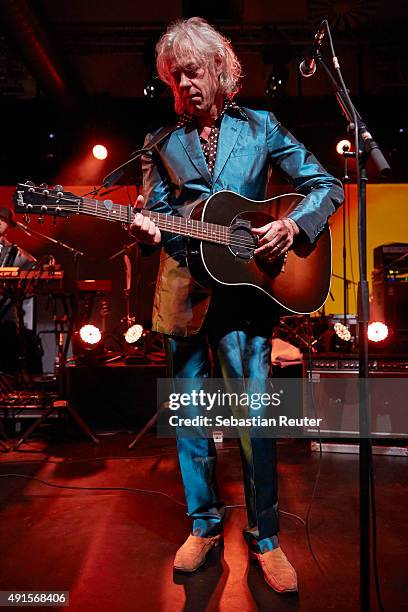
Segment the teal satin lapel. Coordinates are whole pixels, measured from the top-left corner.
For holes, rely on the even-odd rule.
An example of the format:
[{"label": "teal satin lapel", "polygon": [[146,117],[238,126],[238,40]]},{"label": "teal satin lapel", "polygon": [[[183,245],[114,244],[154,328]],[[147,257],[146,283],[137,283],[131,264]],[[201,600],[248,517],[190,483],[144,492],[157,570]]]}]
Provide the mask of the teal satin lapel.
[{"label": "teal satin lapel", "polygon": [[208,169],[206,161],[200,143],[197,130],[196,129],[192,129],[187,126],[182,129],[177,131],[176,134],[188,155],[191,161],[202,176],[210,186],[212,183],[212,179]]},{"label": "teal satin lapel", "polygon": [[241,119],[235,118],[226,114],[222,121],[216,159],[213,180],[209,172],[199,139],[197,130],[186,127],[177,131],[176,134],[189,157],[191,161],[207,183],[211,185],[217,180],[223,169],[235,145],[241,130],[245,122]]},{"label": "teal satin lapel", "polygon": [[226,113],[222,121],[221,126],[214,171],[213,182],[215,183],[222,171],[235,145],[242,128],[245,123],[242,119],[235,118]]}]

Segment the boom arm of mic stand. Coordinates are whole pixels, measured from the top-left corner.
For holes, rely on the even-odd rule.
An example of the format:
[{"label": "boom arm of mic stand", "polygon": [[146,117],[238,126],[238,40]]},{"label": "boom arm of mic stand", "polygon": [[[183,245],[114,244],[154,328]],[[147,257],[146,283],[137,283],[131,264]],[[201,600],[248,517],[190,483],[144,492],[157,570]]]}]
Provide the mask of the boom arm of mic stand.
[{"label": "boom arm of mic stand", "polygon": [[104,188],[108,188],[114,185],[123,175],[126,169],[134,162],[141,157],[144,153],[148,151],[145,147],[136,151],[132,155],[132,157],[110,173],[103,179],[102,185]]},{"label": "boom arm of mic stand", "polygon": [[145,153],[151,151],[154,147],[160,143],[176,129],[179,127],[178,122],[177,124],[163,128],[150,140],[148,146],[144,147],[133,152],[130,159],[122,164],[106,176],[103,180],[102,187],[109,188],[119,180],[123,175],[128,166],[141,157]]},{"label": "boom arm of mic stand", "polygon": [[122,248],[122,249],[111,256],[109,257],[108,261],[112,261],[113,260],[119,256],[126,253],[129,253],[131,249],[135,246],[139,244],[139,242],[138,241],[134,241],[128,245]]},{"label": "boom arm of mic stand", "polygon": [[61,241],[62,240],[55,239],[43,233],[33,229],[32,228],[28,229],[23,223],[17,222],[15,227],[17,227],[29,235],[38,238],[43,238],[52,243],[60,246],[77,256],[83,256],[84,252],[81,251]]},{"label": "boom arm of mic stand", "polygon": [[390,175],[391,169],[378,145],[373,139],[368,129],[354,105],[351,101],[349,96],[338,83],[321,57],[319,60],[334,87],[336,97],[343,114],[350,125],[354,126],[354,116],[356,119],[358,132],[366,155],[371,158],[380,176],[385,177]]}]

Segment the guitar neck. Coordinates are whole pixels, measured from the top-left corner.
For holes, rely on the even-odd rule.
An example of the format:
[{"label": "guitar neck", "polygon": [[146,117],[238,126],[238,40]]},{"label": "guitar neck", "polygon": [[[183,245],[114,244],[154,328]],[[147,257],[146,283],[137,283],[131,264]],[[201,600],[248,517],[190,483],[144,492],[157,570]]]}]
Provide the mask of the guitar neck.
[{"label": "guitar neck", "polygon": [[[147,209],[137,209],[142,215],[150,218],[157,226],[161,230],[171,233],[216,243],[221,244],[229,244],[230,238],[230,232],[228,227],[182,217],[151,211]],[[75,202],[78,213],[94,216],[111,221],[117,221],[128,225],[132,222],[134,210],[132,206],[125,206],[116,204],[108,200],[103,201],[83,198],[78,198]]]}]

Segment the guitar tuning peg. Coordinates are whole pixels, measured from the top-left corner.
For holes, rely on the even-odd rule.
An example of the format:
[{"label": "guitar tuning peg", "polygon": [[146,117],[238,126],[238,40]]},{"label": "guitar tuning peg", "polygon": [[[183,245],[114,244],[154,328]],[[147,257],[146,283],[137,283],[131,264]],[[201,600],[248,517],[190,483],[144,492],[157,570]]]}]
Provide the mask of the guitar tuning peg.
[{"label": "guitar tuning peg", "polygon": [[42,183],[40,186],[40,187],[43,191],[43,194],[46,198],[49,194],[49,189],[47,184],[46,183]]},{"label": "guitar tuning peg", "polygon": [[30,193],[34,193],[35,191],[35,183],[33,181],[29,180],[28,179],[25,183],[26,186],[29,187],[28,192]]},{"label": "guitar tuning peg", "polygon": [[58,184],[54,186],[54,190],[58,192],[63,192],[63,186]]}]

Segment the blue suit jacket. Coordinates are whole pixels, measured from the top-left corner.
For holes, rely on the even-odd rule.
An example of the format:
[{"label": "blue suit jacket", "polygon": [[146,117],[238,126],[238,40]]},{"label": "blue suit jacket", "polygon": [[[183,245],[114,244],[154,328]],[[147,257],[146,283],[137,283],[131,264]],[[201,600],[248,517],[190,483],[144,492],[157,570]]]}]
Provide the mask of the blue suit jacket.
[{"label": "blue suit jacket", "polygon": [[[221,124],[213,178],[209,173],[196,128],[190,125],[177,129],[143,158],[144,191],[146,207],[157,212],[187,216],[195,205],[217,191],[228,189],[255,200],[265,199],[268,180],[272,168],[277,166],[298,193],[308,196],[289,214],[313,243],[326,224],[329,217],[343,201],[342,183],[327,173],[314,156],[279,123],[272,113],[243,108],[239,111],[230,109],[223,116]],[[194,282],[185,263],[185,238],[164,233],[162,243],[163,247],[156,287],[153,314],[153,329],[170,335],[187,336],[195,334],[201,329],[211,298],[211,292],[202,288]],[[149,134],[144,142],[146,146],[155,134]]]}]

